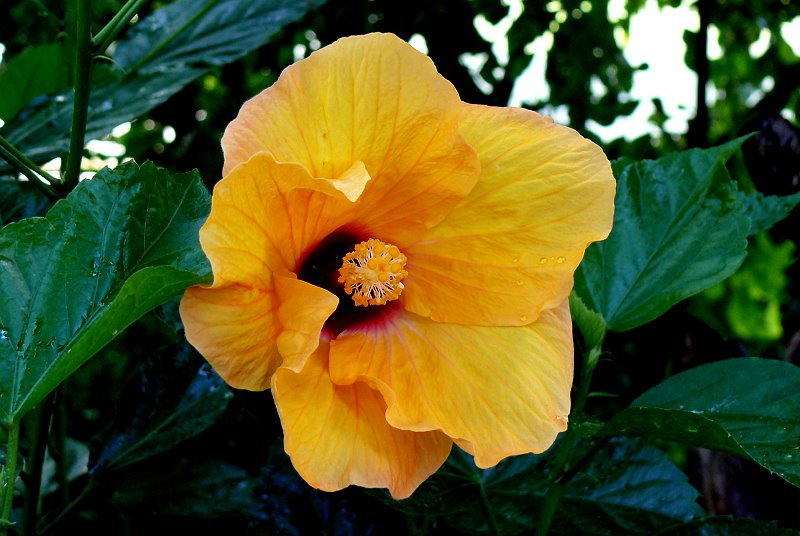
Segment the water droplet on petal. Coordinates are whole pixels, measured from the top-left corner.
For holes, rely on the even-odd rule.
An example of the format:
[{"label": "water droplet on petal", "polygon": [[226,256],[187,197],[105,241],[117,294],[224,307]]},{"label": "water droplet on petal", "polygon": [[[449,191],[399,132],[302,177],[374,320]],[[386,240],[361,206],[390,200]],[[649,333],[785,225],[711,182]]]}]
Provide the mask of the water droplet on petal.
[{"label": "water droplet on petal", "polygon": [[512,260],[513,263],[515,264],[519,263],[520,259],[520,257],[513,257]]},{"label": "water droplet on petal", "polygon": [[541,257],[539,260],[539,263],[542,265],[546,264],[548,261],[549,260],[545,257]]},{"label": "water droplet on petal", "polygon": [[560,264],[564,263],[566,259],[562,256],[558,256],[556,260],[557,263]]},{"label": "water droplet on petal", "polygon": [[522,285],[523,287],[524,281],[521,279],[520,279],[516,281],[516,285],[521,287]]},{"label": "water droplet on petal", "polygon": [[523,322],[527,322],[528,318],[529,317],[522,315],[524,316],[520,316],[520,321]]}]

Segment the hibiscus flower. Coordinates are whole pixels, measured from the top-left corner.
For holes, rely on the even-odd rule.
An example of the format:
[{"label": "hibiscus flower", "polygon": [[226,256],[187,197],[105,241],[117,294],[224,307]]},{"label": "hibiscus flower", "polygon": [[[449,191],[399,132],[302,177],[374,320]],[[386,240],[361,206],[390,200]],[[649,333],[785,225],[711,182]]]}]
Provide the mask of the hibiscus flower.
[{"label": "hibiscus flower", "polygon": [[272,390],[284,431],[284,446],[299,474],[315,488],[335,491],[351,484],[387,488],[395,498],[404,498],[445,462],[453,443],[472,454],[478,467],[491,467],[507,456],[545,451],[567,426],[573,370],[573,343],[567,299],[576,269],[589,243],[605,238],[611,229],[615,183],[603,151],[575,132],[529,110],[467,105],[426,56],[391,34],[372,34],[341,39],[287,68],[275,84],[246,103],[223,135],[224,177],[214,188],[211,213],[199,237],[213,269],[214,285],[189,288],[180,306],[187,338],[234,389]]}]

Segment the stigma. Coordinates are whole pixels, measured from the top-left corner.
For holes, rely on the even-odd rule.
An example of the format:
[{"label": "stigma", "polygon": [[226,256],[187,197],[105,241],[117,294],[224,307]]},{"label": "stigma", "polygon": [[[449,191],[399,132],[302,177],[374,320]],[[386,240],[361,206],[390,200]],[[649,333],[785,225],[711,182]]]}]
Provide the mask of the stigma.
[{"label": "stigma", "polygon": [[398,299],[404,287],[401,281],[409,274],[405,269],[407,259],[396,246],[388,244],[376,239],[369,240],[356,244],[354,250],[343,257],[343,263],[339,271],[338,282],[344,284],[345,292],[350,295],[356,306],[383,305],[390,301]]}]

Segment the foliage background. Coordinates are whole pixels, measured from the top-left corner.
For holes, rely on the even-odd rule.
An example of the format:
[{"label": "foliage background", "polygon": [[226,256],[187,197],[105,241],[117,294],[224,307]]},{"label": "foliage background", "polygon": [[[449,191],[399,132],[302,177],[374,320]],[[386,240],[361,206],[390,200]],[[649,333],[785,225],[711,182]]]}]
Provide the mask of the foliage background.
[{"label": "foliage background", "polygon": [[[445,533],[452,529],[519,532],[518,515],[482,527],[481,521],[437,512],[427,491],[418,504],[399,509],[380,494],[350,489],[332,495],[314,492],[298,479],[282,452],[280,427],[269,393],[228,392],[183,340],[174,300],[138,321],[62,386],[53,427],[65,439],[46,454],[42,529],[138,534],[173,530],[226,531],[233,533]],[[587,121],[609,126],[617,117],[631,114],[639,103],[631,96],[634,72],[647,66],[629,65],[614,35],[627,29],[632,16],[645,5],[643,0],[629,0],[622,20],[609,21],[607,0],[522,1],[524,10],[508,31],[509,62],[501,64],[474,26],[476,16],[497,23],[509,10],[497,0],[406,1],[378,0],[340,1],[302,5],[305,16],[281,28],[266,45],[258,46],[236,61],[206,62],[185,87],[154,108],[144,107],[128,130],[110,138],[125,146],[116,159],[130,158],[182,172],[196,168],[209,189],[219,177],[223,161],[218,141],[244,101],[274,82],[281,70],[297,57],[346,35],[378,31],[392,32],[405,39],[421,34],[439,71],[455,85],[465,102],[506,105],[516,80],[532,59],[524,47],[546,31],[554,35],[546,70],[550,99],[527,104],[537,110],[566,106],[572,127],[591,137]],[[781,24],[800,16],[800,3],[788,1],[699,0],[691,4],[699,15],[699,32],[685,34],[686,64],[697,73],[700,89],[711,83],[725,98],[701,103],[685,134],[665,133],[666,116],[658,102],[651,121],[657,134],[600,143],[611,158],[656,158],[680,149],[718,145],[745,133],[757,132],[728,165],[741,190],[786,195],[800,191],[800,129],[780,114],[797,117],[800,94],[800,60],[780,35]],[[799,222],[796,213],[772,229],[751,238],[748,259],[735,276],[685,301],[654,321],[625,333],[610,333],[594,381],[587,412],[595,419],[608,419],[649,388],[676,373],[725,358],[756,355],[800,364],[800,282],[796,262]],[[782,526],[800,528],[800,495],[795,488],[756,465],[736,457],[666,442],[659,444],[701,494],[696,502],[711,514],[779,521]],[[0,40],[6,48],[0,79],[0,117],[10,124],[43,111],[23,97],[15,108],[10,96],[11,61],[28,53],[27,62],[48,68],[46,94],[56,94],[71,87],[70,73],[57,58],[71,47],[71,4],[49,0],[4,4],[0,25]],[[34,190],[0,181],[0,215],[3,223],[45,213],[51,203]],[[116,50],[113,61],[99,62],[94,75],[98,86],[117,79],[125,50]],[[122,6],[120,0],[91,1],[94,32]],[[486,55],[480,76],[491,85],[491,92],[483,92],[461,60],[463,53]],[[708,27],[717,28],[723,55],[713,61],[707,54]],[[772,35],[766,53],[755,59],[748,51],[765,27]],[[291,7],[292,2],[218,0],[235,12],[246,4]],[[137,15],[141,21],[168,2],[147,2]],[[34,59],[28,47],[63,44]],[[598,80],[608,89],[602,97],[591,95],[592,80]],[[612,459],[624,459],[627,446],[612,444]],[[472,472],[457,459],[468,482]],[[769,91],[762,90],[767,76],[774,80]],[[660,6],[676,6],[679,1],[659,0]],[[146,97],[130,94],[132,105]]]}]

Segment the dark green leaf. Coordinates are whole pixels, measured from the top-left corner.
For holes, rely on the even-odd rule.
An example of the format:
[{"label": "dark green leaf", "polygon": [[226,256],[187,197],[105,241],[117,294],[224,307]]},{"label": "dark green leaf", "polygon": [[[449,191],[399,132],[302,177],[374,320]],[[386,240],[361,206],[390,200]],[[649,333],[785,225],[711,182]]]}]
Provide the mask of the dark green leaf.
[{"label": "dark green leaf", "polygon": [[[131,120],[157,106],[212,67],[233,61],[265,43],[285,25],[298,19],[308,11],[322,4],[324,0],[297,2],[290,0],[180,0],[157,10],[134,27],[129,37],[119,42],[114,57],[119,66],[128,71],[122,80],[92,89],[86,139],[98,138],[110,132],[114,127]],[[7,125],[5,137],[34,161],[46,161],[68,150],[72,103],[69,92],[28,108],[20,114],[19,120]],[[0,160],[0,172],[9,170]]]},{"label": "dark green leaf", "polygon": [[780,528],[775,523],[748,519],[735,519],[728,517],[717,516],[695,520],[657,532],[658,536],[787,536],[798,535],[797,531]]},{"label": "dark green leaf", "polygon": [[[698,494],[688,483],[686,476],[673,465],[661,451],[634,441],[616,439],[598,451],[586,468],[567,483],[550,534],[573,535],[651,534],[659,528],[673,523],[686,521],[703,513],[695,501]],[[440,515],[449,525],[466,532],[492,532],[486,516],[489,510],[502,534],[514,534],[535,529],[538,522],[539,508],[548,487],[546,460],[548,456],[520,456],[504,461],[495,468],[482,471],[475,467],[470,457],[459,450],[454,452],[444,467],[407,500],[392,503],[398,509],[419,515]],[[485,503],[481,498],[482,493],[487,497]]]},{"label": "dark green leaf", "polygon": [[70,79],[70,63],[66,58],[67,48],[63,44],[57,43],[26,48],[21,53],[10,60],[5,71],[0,74],[0,118],[7,123],[29,102],[36,97],[57,93],[68,87]]},{"label": "dark green leaf", "polygon": [[198,231],[209,210],[209,196],[196,172],[175,176],[148,163],[140,167],[130,162],[112,170],[102,170],[91,180],[82,182],[66,199],[57,203],[44,218],[27,219],[5,226],[0,232],[0,416],[3,421],[15,420],[40,401],[66,377],[135,320],[154,307],[179,294],[188,286],[208,279],[211,271],[199,246]]},{"label": "dark green leaf", "polygon": [[695,149],[673,154],[653,161],[617,160],[613,167],[618,181],[614,225],[610,238],[590,246],[576,276],[576,292],[590,308],[601,313],[610,330],[621,331],[636,327],[656,318],[676,303],[730,276],[745,258],[750,221],[737,197],[737,190],[724,165],[745,139],[741,138],[721,146],[705,150]]},{"label": "dark green leaf", "polygon": [[[160,354],[156,360],[145,363],[130,389],[123,398],[131,409],[118,423],[117,431],[107,444],[99,458],[97,466],[119,468],[155,456],[206,430],[218,421],[226,409],[232,395],[221,378],[205,363],[198,369],[196,363],[188,357],[187,352],[181,352],[177,355]],[[180,395],[188,371],[193,375],[188,386]]]},{"label": "dark green leaf", "polygon": [[115,504],[124,509],[145,510],[148,515],[173,516],[207,519],[228,516],[240,516],[251,511],[257,482],[242,468],[220,461],[204,461],[199,463],[182,460],[167,467],[159,466],[156,470],[131,472],[115,484],[111,500]]},{"label": "dark green leaf", "polygon": [[774,225],[786,218],[789,214],[800,202],[800,192],[786,196],[766,196],[760,193],[747,194],[740,192],[739,197],[744,207],[745,212],[751,220],[751,224],[750,235],[755,234],[769,229]]},{"label": "dark green leaf", "polygon": [[608,435],[633,435],[675,441],[694,446],[731,453],[752,460],[796,486],[800,486],[800,375],[800,367],[784,362],[755,358],[737,358],[700,366],[672,377],[645,393],[610,421],[602,432]]}]

